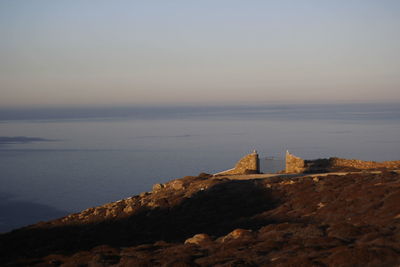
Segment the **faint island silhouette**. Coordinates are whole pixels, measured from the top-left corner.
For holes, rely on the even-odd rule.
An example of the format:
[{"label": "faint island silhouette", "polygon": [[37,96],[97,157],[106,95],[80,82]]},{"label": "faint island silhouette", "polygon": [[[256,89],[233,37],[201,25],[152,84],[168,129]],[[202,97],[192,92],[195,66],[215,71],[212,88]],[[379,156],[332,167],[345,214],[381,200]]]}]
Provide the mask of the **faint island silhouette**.
[{"label": "faint island silhouette", "polygon": [[37,137],[19,136],[11,136],[13,137],[7,136],[0,136],[0,145],[17,144],[23,144],[37,142],[50,142],[59,141],[54,139],[49,139]]}]

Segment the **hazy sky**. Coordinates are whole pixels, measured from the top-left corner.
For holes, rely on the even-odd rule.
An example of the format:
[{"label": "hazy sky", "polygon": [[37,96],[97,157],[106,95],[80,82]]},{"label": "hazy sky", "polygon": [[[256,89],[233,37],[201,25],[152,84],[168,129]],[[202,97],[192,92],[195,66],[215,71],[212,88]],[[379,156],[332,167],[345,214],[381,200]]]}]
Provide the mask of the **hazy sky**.
[{"label": "hazy sky", "polygon": [[240,104],[340,102],[400,102],[400,1],[396,0],[270,0],[249,1],[221,0],[182,1],[154,0],[115,0],[109,1],[91,0],[0,0],[0,107],[26,106],[115,105],[142,104]]}]

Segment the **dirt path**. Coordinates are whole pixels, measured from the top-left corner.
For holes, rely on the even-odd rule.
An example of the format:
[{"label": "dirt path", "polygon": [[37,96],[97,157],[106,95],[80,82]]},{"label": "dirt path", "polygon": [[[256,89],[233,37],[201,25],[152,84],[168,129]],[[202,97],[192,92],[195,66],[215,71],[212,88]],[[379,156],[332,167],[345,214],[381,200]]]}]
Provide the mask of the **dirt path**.
[{"label": "dirt path", "polygon": [[[370,173],[374,174],[378,174],[382,172],[383,171],[359,171],[357,172],[339,172],[321,173],[303,174],[305,173],[297,174],[257,174],[237,175],[233,175],[215,176],[214,179],[220,179],[227,178],[233,180],[243,180],[258,179],[262,179],[275,177],[286,178],[308,177],[321,177],[331,175],[338,175],[357,174]],[[400,173],[400,170],[390,170],[395,172]]]}]

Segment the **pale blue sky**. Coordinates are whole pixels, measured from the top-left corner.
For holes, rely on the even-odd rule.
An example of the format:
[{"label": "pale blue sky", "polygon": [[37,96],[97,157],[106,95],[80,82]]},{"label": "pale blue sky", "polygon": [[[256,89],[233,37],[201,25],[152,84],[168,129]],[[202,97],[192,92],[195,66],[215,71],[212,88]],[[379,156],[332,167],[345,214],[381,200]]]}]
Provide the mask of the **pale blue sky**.
[{"label": "pale blue sky", "polygon": [[57,0],[0,0],[0,107],[112,105],[237,104],[343,102],[400,102],[400,1],[396,0],[299,0],[251,1],[217,0],[145,1]]}]

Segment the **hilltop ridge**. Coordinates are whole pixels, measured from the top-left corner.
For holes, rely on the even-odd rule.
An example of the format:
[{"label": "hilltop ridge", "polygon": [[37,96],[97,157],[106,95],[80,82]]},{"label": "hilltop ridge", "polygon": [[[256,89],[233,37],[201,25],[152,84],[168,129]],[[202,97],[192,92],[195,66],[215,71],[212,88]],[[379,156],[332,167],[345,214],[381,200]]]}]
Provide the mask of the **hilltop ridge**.
[{"label": "hilltop ridge", "polygon": [[353,266],[357,265],[376,266],[397,266],[400,262],[400,176],[396,171],[384,170],[374,172],[310,175],[263,177],[259,175],[237,177],[233,176],[213,177],[209,175],[189,176],[154,186],[152,191],[67,216],[59,219],[22,228],[0,236],[0,248],[3,253],[0,263],[7,266],[155,266]]}]

